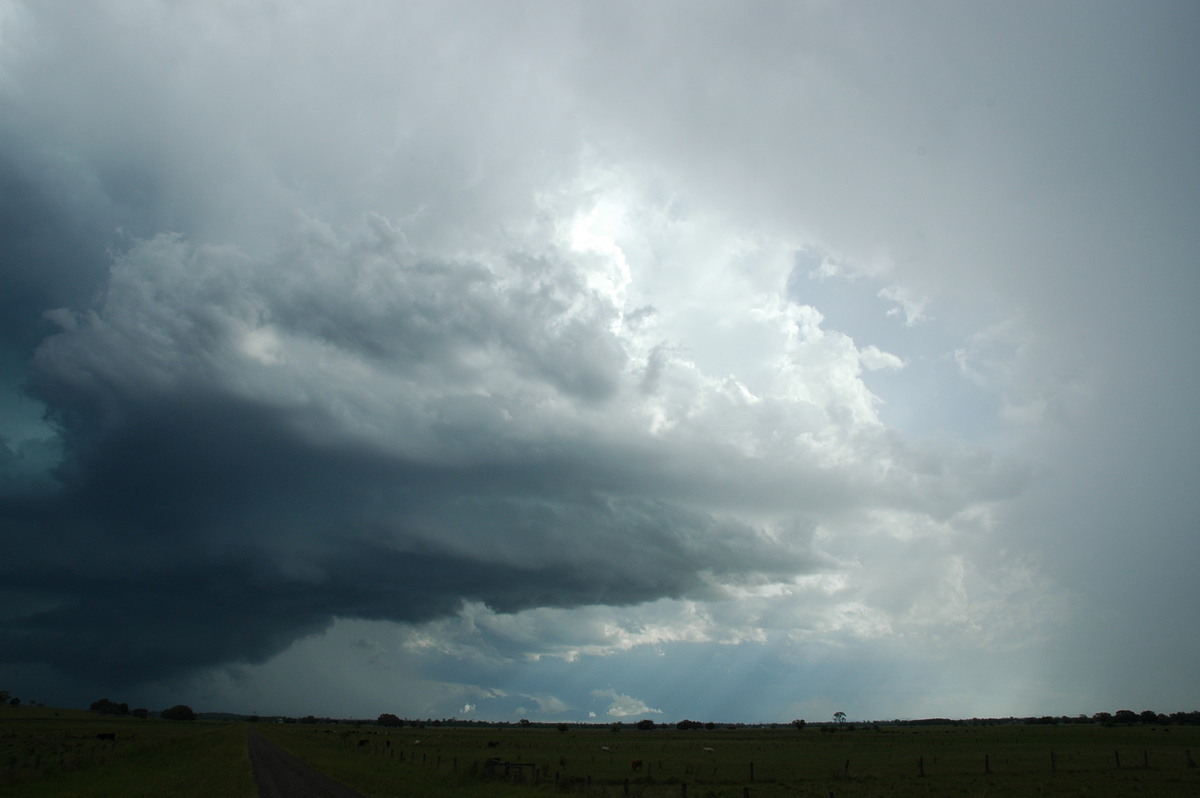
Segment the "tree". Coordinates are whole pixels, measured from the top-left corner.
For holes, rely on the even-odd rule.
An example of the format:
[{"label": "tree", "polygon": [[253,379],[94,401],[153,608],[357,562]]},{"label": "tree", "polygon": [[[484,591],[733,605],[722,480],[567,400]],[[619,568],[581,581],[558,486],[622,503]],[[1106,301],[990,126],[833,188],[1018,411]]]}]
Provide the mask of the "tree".
[{"label": "tree", "polygon": [[1131,710],[1125,709],[1121,709],[1116,712],[1114,716],[1115,722],[1120,723],[1131,724],[1136,722],[1139,720],[1139,716]]},{"label": "tree", "polygon": [[643,731],[648,730],[652,730],[655,728],[655,724],[653,720],[647,719],[640,720],[636,724],[636,728]]},{"label": "tree", "polygon": [[102,698],[92,703],[89,707],[90,711],[96,712],[100,714],[123,716],[129,714],[129,708],[128,704],[123,702],[119,704],[106,698]]},{"label": "tree", "polygon": [[163,711],[161,715],[164,719],[189,721],[197,719],[194,712],[188,705],[177,705]]},{"label": "tree", "polygon": [[806,725],[806,721],[803,719],[797,719],[792,722],[792,725],[798,730],[802,730]]},{"label": "tree", "polygon": [[836,711],[833,716],[835,721],[839,723],[844,723],[846,720],[846,713],[842,711]]},{"label": "tree", "polygon": [[381,713],[377,720],[378,725],[389,727],[398,727],[403,726],[403,722],[397,715],[390,713]]}]

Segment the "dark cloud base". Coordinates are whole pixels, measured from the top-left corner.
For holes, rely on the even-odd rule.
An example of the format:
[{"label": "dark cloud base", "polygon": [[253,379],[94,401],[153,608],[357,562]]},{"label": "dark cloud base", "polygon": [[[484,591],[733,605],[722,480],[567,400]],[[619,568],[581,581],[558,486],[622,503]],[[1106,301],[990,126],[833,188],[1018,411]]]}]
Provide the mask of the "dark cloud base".
[{"label": "dark cloud base", "polygon": [[503,613],[532,607],[631,603],[703,590],[701,572],[722,560],[726,568],[774,570],[802,565],[794,553],[738,550],[747,530],[730,527],[723,537],[714,519],[655,502],[599,496],[584,488],[550,499],[545,487],[583,476],[581,464],[561,461],[447,468],[405,462],[365,446],[319,444],[304,438],[312,419],[197,390],[135,402],[107,396],[102,415],[96,405],[72,406],[48,384],[34,383],[39,396],[49,401],[64,433],[67,455],[57,472],[62,487],[50,496],[5,499],[0,505],[5,549],[23,554],[0,562],[0,574],[15,598],[37,596],[36,611],[9,617],[0,628],[0,659],[6,662],[47,662],[72,675],[133,684],[227,662],[261,662],[296,639],[323,629],[335,616],[417,622],[454,613],[464,600],[481,601]]}]

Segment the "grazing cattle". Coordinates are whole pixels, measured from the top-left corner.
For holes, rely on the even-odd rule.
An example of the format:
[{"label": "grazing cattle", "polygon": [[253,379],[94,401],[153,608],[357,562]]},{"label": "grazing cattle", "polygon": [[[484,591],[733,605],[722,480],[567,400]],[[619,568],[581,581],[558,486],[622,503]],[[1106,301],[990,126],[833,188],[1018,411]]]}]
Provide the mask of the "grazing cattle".
[{"label": "grazing cattle", "polygon": [[714,753],[714,749],[711,747],[703,747],[703,752],[706,753]]},{"label": "grazing cattle", "polygon": [[643,759],[634,759],[631,763],[631,770],[636,771],[640,770],[643,766]]},{"label": "grazing cattle", "polygon": [[611,751],[610,747],[606,746],[601,746],[601,750],[605,752],[611,752]]},{"label": "grazing cattle", "polygon": [[111,741],[115,742],[116,738],[116,733],[110,732],[106,733],[100,733],[96,734],[96,740],[104,740]]}]

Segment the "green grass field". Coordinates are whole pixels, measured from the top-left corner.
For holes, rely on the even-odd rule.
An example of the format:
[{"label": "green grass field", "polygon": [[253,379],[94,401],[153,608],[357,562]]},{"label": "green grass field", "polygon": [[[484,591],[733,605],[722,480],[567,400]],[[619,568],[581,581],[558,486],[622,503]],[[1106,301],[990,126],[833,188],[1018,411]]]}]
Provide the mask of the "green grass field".
[{"label": "green grass field", "polygon": [[[324,771],[371,796],[532,795],[549,792],[653,798],[727,796],[732,798],[778,796],[1031,796],[1200,795],[1200,770],[1187,766],[1189,750],[1200,755],[1200,730],[1195,727],[1004,726],[890,727],[827,734],[813,728],[797,731],[792,728],[697,731],[584,730],[411,728],[392,730],[369,727],[275,725],[261,728],[263,733]],[[535,766],[486,779],[484,763],[491,756]],[[640,772],[631,770],[632,759],[644,760]]]},{"label": "green grass field", "polygon": [[[245,724],[235,723],[184,722],[105,717],[88,712],[42,708],[1,708],[0,713],[0,794],[8,798],[73,798],[77,796],[157,796],[252,798],[258,794],[247,753]],[[97,734],[114,734],[115,740],[97,739]]]},{"label": "green grass field", "polygon": [[[892,727],[823,733],[814,728],[619,731],[588,729],[407,727],[400,729],[352,725],[258,724],[260,732],[324,772],[370,796],[500,796],[571,795],[665,797],[870,796],[1200,796],[1200,769],[1188,766],[1189,752],[1200,759],[1200,727],[1018,726]],[[0,708],[0,796],[255,796],[256,790],[246,750],[245,723],[142,721],[61,710]],[[491,756],[532,767],[492,767],[484,765]],[[100,733],[115,733],[116,741],[97,739]],[[640,771],[631,769],[633,759],[643,760]]]}]

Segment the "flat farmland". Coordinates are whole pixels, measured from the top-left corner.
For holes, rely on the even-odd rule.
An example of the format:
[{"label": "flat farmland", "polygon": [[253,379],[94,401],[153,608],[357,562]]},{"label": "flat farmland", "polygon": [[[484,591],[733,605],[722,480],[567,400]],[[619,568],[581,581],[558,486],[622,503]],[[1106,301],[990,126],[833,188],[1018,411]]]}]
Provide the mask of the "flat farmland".
[{"label": "flat farmland", "polygon": [[[1200,769],[1190,765],[1200,753],[1200,726],[1104,727],[1095,725],[889,726],[825,733],[816,728],[724,728],[682,731],[671,728],[648,730],[571,727],[564,733],[551,728],[429,726],[425,728],[261,723],[259,732],[326,774],[369,796],[500,796],[572,795],[701,798],[705,797],[830,796],[1200,796]],[[248,798],[257,794],[246,748],[247,723],[179,722],[100,717],[84,712],[0,709],[0,796],[224,796]]]},{"label": "flat farmland", "polygon": [[886,727],[824,733],[814,728],[747,729],[619,731],[572,728],[566,732],[540,728],[469,729],[445,727],[386,729],[372,727],[278,725],[260,728],[264,734],[328,774],[371,796],[431,795],[535,795],[546,791],[607,796],[764,798],[768,796],[927,796],[1042,795],[1047,796],[1200,795],[1200,770],[1187,764],[1200,749],[1200,728],[1186,727],[1021,726]]},{"label": "flat farmland", "polygon": [[245,723],[187,722],[106,717],[80,711],[6,707],[0,711],[0,794],[8,798],[71,798],[75,796],[182,796],[228,796],[232,798],[249,798],[258,795],[247,752]]}]

